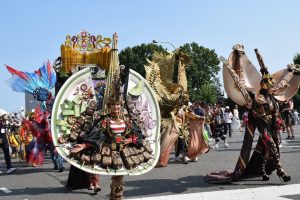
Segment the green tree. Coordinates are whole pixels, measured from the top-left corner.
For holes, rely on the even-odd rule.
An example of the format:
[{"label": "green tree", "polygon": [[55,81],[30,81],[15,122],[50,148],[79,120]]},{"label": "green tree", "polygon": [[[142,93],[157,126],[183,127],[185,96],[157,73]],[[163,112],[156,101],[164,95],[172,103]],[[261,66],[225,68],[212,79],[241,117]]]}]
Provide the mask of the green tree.
[{"label": "green tree", "polygon": [[214,77],[212,78],[214,87],[216,92],[217,100],[218,98],[220,99],[224,98],[224,93],[221,88],[222,88],[222,86],[220,82],[219,77]]},{"label": "green tree", "polygon": [[144,77],[145,77],[145,71],[144,66],[147,62],[146,59],[147,57],[150,61],[152,58],[152,54],[153,56],[154,51],[162,52],[166,52],[166,51],[161,45],[151,44],[143,44],[136,46],[132,47],[128,47],[123,50],[119,53],[119,58],[120,64],[127,66],[140,74]]},{"label": "green tree", "polygon": [[216,102],[217,98],[215,86],[211,84],[206,84],[202,85],[199,89],[198,93],[193,93],[198,95],[195,97],[200,100],[210,104]]},{"label": "green tree", "polygon": [[[216,77],[220,70],[218,57],[214,50],[209,49],[199,45],[194,42],[192,43],[187,43],[180,47],[183,52],[190,56],[192,62],[188,66],[186,71],[188,80],[189,92],[191,101],[204,100],[198,98],[201,98],[200,92],[201,94],[201,89],[200,89],[202,85],[214,85],[217,92],[214,93],[212,99],[216,99],[218,94],[221,90],[219,81]],[[210,103],[214,103],[214,101]]]},{"label": "green tree", "polygon": [[294,56],[293,60],[294,64],[300,64],[300,53],[298,53]]}]

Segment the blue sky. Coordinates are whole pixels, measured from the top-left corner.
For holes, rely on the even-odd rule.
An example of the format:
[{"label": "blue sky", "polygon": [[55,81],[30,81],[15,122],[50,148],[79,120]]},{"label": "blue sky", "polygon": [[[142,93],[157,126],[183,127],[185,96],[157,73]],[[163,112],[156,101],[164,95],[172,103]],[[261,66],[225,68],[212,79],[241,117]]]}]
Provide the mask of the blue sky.
[{"label": "blue sky", "polygon": [[[234,44],[239,43],[244,44],[247,54],[254,64],[258,66],[253,49],[258,48],[262,54],[271,73],[281,69],[291,62],[296,53],[300,51],[300,39],[299,35],[300,29],[300,18],[299,13],[300,1],[294,0],[249,0],[245,1],[231,0],[222,1],[214,0],[157,0],[145,1],[141,0],[87,1],[64,0],[38,1],[23,1],[11,0],[1,2],[0,13],[0,23],[1,27],[0,38],[1,49],[0,58],[0,74],[0,88],[1,94],[0,107],[13,112],[17,107],[24,106],[24,94],[13,92],[5,82],[10,76],[3,64],[7,64],[17,69],[30,72],[38,68],[48,59],[52,61],[60,55],[60,46],[64,41],[67,34],[75,35],[83,29],[95,35],[99,34],[110,38],[115,31],[119,36],[119,49],[150,42],[154,39],[171,42],[177,47],[185,43],[196,42],[205,47],[215,50],[218,56],[228,57]],[[171,50],[171,46],[163,45]]]}]

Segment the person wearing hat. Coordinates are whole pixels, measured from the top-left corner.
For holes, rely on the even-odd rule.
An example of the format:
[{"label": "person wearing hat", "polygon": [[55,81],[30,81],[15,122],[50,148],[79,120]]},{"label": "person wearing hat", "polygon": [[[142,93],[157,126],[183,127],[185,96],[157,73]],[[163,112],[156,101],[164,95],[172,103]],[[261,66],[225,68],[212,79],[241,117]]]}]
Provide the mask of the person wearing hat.
[{"label": "person wearing hat", "polygon": [[[7,172],[5,173],[9,174],[15,171],[16,169],[17,168],[13,168],[11,163],[11,159],[9,151],[9,145],[6,134],[7,133],[6,118],[6,112],[1,112],[0,119],[0,147],[1,147],[4,154],[4,156],[6,164]],[[1,171],[0,171],[1,174],[3,172]]]}]

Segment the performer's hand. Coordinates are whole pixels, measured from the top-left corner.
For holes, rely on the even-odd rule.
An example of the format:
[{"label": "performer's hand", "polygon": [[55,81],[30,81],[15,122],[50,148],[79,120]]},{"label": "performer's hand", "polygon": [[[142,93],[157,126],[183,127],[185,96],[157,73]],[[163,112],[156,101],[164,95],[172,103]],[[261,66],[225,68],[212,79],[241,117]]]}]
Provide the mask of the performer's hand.
[{"label": "performer's hand", "polygon": [[71,155],[72,154],[77,153],[83,150],[86,146],[85,144],[76,144],[73,149],[70,150]]},{"label": "performer's hand", "polygon": [[124,140],[124,144],[128,144],[132,143],[132,139],[130,138]]}]

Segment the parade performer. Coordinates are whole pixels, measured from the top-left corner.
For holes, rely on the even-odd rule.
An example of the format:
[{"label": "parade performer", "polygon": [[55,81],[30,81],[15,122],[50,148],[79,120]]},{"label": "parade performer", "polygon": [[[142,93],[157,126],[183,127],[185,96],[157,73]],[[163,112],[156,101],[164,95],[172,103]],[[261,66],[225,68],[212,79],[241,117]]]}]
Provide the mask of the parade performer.
[{"label": "parade performer", "polygon": [[[175,52],[167,54],[155,52],[151,61],[147,60],[149,64],[145,65],[146,74],[146,78],[155,92],[155,95],[159,103],[162,117],[161,136],[161,148],[160,159],[156,167],[163,167],[167,166],[172,148],[178,138],[178,142],[182,148],[183,160],[185,164],[187,160],[194,159],[199,155],[208,151],[209,147],[208,142],[203,138],[204,124],[204,117],[200,117],[192,113],[188,108],[189,96],[187,90],[188,85],[185,68],[190,61],[189,57],[178,49]],[[175,65],[178,66],[178,78],[177,82],[173,82],[173,74],[175,70]]]},{"label": "parade performer", "polygon": [[50,115],[47,110],[44,113],[38,104],[34,111],[35,112],[31,114],[28,119],[24,119],[22,122],[22,125],[24,133],[23,134],[25,138],[26,144],[27,153],[26,158],[26,162],[34,167],[42,165],[44,160],[44,155],[47,150],[49,150],[51,159],[54,166],[53,170],[58,170],[58,172],[62,172],[64,168],[63,167],[63,160],[61,156],[56,152],[52,139],[51,129],[50,124]]},{"label": "parade performer", "polygon": [[[137,164],[130,161],[126,155],[127,151],[131,148],[136,148],[137,151],[139,151],[143,148],[148,149],[144,153],[147,157],[142,158],[143,162],[139,161],[140,163],[146,162],[150,159],[150,155],[152,151],[145,143],[143,146],[142,135],[141,130],[136,126],[133,123],[129,118],[124,115],[123,110],[123,102],[120,95],[110,97],[108,106],[110,111],[107,115],[101,117],[100,122],[95,122],[97,129],[95,129],[90,133],[86,137],[83,144],[78,144],[71,150],[71,154],[77,153],[85,149],[91,149],[95,152],[111,152],[112,160],[102,163],[103,166],[108,165],[106,166],[112,165],[113,168],[119,169],[123,167],[129,169],[133,168]],[[114,176],[112,179],[111,194],[111,198],[120,199],[123,195],[123,176]],[[102,145],[102,149],[98,147]],[[103,159],[107,158],[104,155]],[[134,125],[136,127],[133,129]]]},{"label": "parade performer", "polygon": [[[52,119],[53,140],[57,147],[58,152],[71,164],[81,170],[76,172],[83,176],[82,171],[87,172],[90,185],[100,189],[96,175],[100,174],[112,176],[110,199],[123,199],[124,175],[139,175],[147,172],[153,168],[157,162],[159,154],[159,130],[160,118],[158,104],[153,97],[153,92],[145,79],[135,72],[131,71],[128,67],[120,66],[117,51],[117,35],[115,34],[113,38],[113,48],[111,49],[106,46],[110,52],[110,63],[108,68],[104,69],[100,66],[96,64],[91,64],[73,74],[61,88],[54,103],[54,109]],[[88,33],[84,31],[80,33],[79,37],[87,36]],[[104,93],[97,89],[95,90],[100,85],[104,87]],[[76,174],[69,174],[75,182]],[[85,41],[89,42],[91,37],[87,37]]]},{"label": "parade performer", "polygon": [[[260,176],[264,182],[269,180],[269,175],[276,169],[277,175],[285,182],[291,181],[291,177],[283,170],[280,161],[279,143],[276,124],[279,114],[279,102],[283,102],[292,98],[296,93],[299,87],[300,79],[300,73],[299,66],[292,64],[288,65],[287,69],[281,70],[271,75],[268,71],[259,52],[255,49],[256,54],[259,62],[261,75],[259,73],[248,59],[245,53],[243,45],[234,45],[233,52],[229,57],[228,61],[223,58],[221,58],[224,63],[223,71],[224,85],[228,96],[234,101],[241,106],[245,106],[248,110],[248,123],[245,128],[245,132],[243,144],[240,155],[235,168],[233,172],[225,171],[217,173],[213,173],[205,177],[206,181],[214,183],[219,182],[223,182],[238,181],[242,176],[251,174]],[[259,131],[260,135],[255,149],[250,160],[249,160],[255,129]],[[287,87],[292,84],[294,87]]]},{"label": "parade performer", "polygon": [[10,146],[12,149],[11,156],[14,158],[18,156],[19,156],[20,160],[21,161],[25,161],[25,146],[24,141],[21,134],[21,127],[23,119],[25,118],[23,114],[23,108],[20,108],[22,109],[18,112],[14,113],[10,113],[8,116],[8,138]]},{"label": "parade performer", "polygon": [[19,71],[7,65],[6,66],[7,70],[14,76],[6,81],[11,87],[14,91],[21,92],[25,92],[33,95],[34,99],[42,103],[36,107],[34,117],[32,120],[26,120],[23,122],[26,130],[30,132],[34,137],[28,146],[31,150],[29,155],[27,155],[29,163],[34,166],[38,165],[42,165],[44,158],[44,150],[46,149],[46,145],[49,148],[54,165],[54,169],[58,168],[56,163],[54,159],[55,154],[50,131],[49,118],[51,114],[54,98],[50,90],[55,86],[56,79],[56,75],[52,68],[51,62],[47,61],[49,62],[43,64],[39,69],[32,73]]},{"label": "parade performer", "polygon": [[30,142],[29,149],[30,147],[30,152],[28,156],[28,164],[30,164],[33,166],[41,165],[43,164],[45,148],[47,143],[52,141],[51,137],[51,133],[49,133],[50,129],[50,126],[48,120],[49,114],[44,115],[44,113],[39,109],[41,108],[37,107],[36,106],[34,115],[31,116],[30,120],[24,120],[23,123],[26,130],[27,131],[32,134],[33,138],[34,139]]}]

